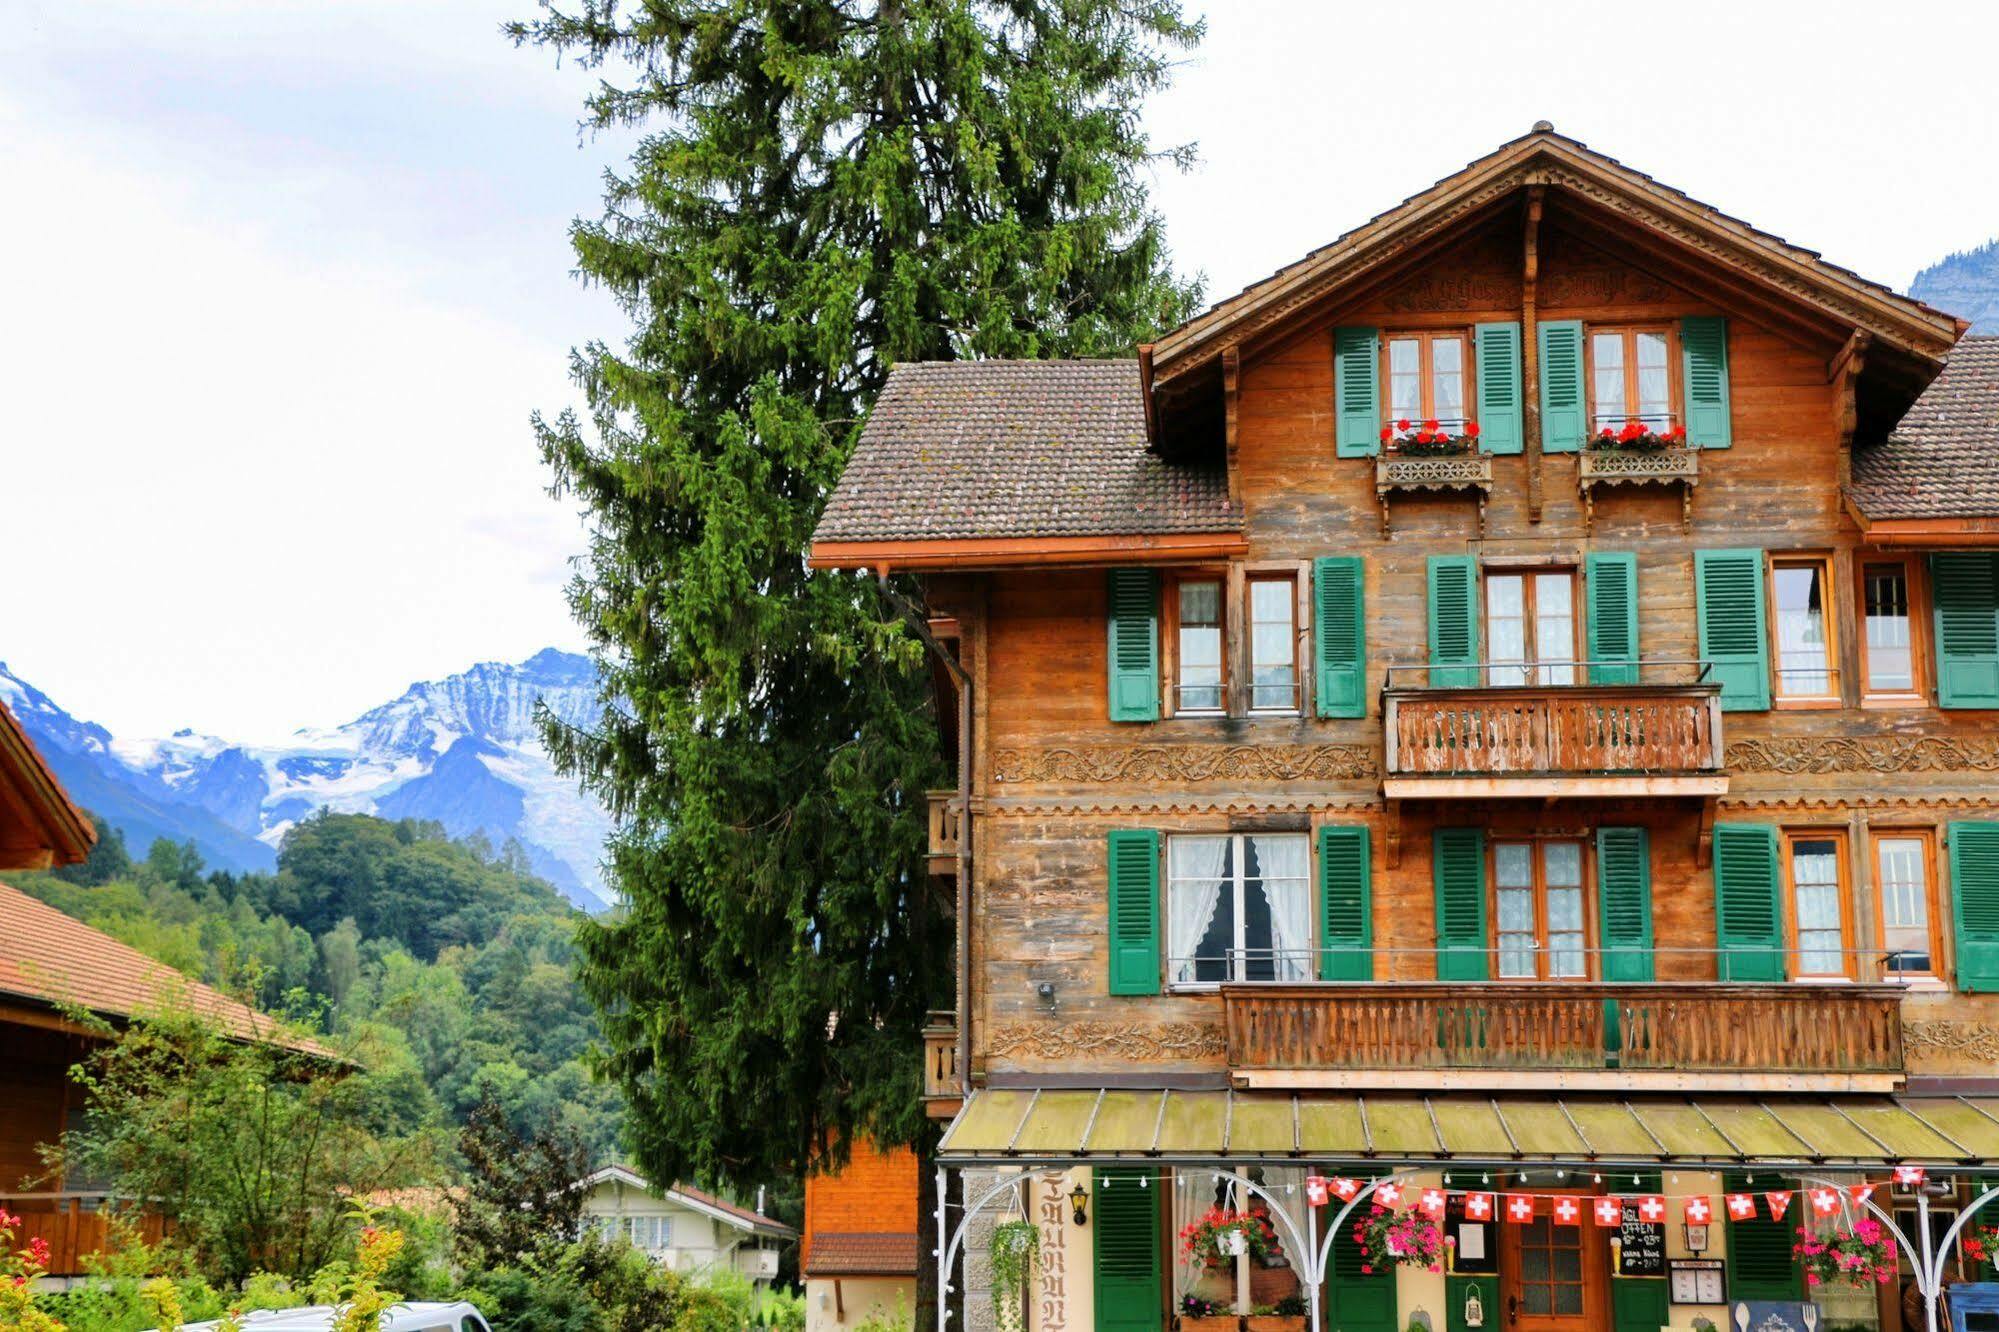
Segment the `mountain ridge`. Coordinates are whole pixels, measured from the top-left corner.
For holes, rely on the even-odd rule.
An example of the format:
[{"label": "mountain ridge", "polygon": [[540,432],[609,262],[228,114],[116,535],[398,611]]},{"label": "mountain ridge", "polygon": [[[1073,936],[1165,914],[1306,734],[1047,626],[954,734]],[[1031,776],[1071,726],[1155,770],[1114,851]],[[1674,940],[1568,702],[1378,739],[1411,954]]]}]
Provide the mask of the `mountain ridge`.
[{"label": "mountain ridge", "polygon": [[157,740],[115,737],[102,725],[78,719],[0,662],[0,693],[77,803],[95,811],[141,850],[157,837],[194,842],[210,865],[238,871],[269,869],[286,830],[318,809],[435,820],[453,837],[484,835],[496,843],[519,841],[535,871],[581,907],[602,910],[611,899],[598,866],[610,819],[577,784],[554,773],[533,716],[538,703],[566,722],[588,724],[597,708],[597,675],[589,658],[549,648],[518,663],[484,662],[438,680],[416,680],[400,695],[335,728],[302,728],[282,743],[242,744],[185,729]]},{"label": "mountain ridge", "polygon": [[1910,284],[1909,295],[1947,313],[1972,321],[1971,332],[1984,334],[1999,333],[1999,238],[1967,250],[1953,253],[1919,272]]}]

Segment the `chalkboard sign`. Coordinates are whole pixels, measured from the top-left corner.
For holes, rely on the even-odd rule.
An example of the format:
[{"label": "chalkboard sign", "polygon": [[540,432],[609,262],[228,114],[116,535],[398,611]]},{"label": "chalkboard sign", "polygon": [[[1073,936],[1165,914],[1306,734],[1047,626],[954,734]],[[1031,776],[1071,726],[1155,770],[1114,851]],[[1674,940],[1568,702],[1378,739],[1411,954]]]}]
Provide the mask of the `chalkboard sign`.
[{"label": "chalkboard sign", "polygon": [[1466,1194],[1455,1193],[1447,1196],[1447,1233],[1454,1241],[1448,1252],[1449,1271],[1456,1275],[1498,1275],[1497,1231],[1492,1221],[1476,1221],[1468,1219],[1465,1212]]},{"label": "chalkboard sign", "polygon": [[1637,1203],[1626,1201],[1622,1207],[1617,1273],[1621,1276],[1663,1276],[1666,1272],[1665,1245],[1665,1228],[1663,1223],[1649,1223],[1641,1220]]}]

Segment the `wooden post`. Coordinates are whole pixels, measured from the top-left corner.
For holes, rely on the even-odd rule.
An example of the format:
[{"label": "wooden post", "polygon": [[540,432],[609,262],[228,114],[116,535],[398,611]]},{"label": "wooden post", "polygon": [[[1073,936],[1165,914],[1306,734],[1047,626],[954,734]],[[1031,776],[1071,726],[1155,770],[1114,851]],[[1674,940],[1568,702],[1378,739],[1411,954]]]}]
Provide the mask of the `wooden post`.
[{"label": "wooden post", "polygon": [[1857,425],[1857,380],[1864,366],[1871,335],[1857,328],[1828,365],[1828,381],[1834,385],[1833,408],[1835,433],[1837,444],[1837,482],[1842,499],[1848,492],[1851,484],[1852,445]]},{"label": "wooden post", "polygon": [[1528,187],[1524,230],[1521,326],[1523,372],[1521,390],[1528,473],[1528,514],[1531,522],[1541,522],[1543,507],[1542,448],[1538,374],[1537,297],[1538,262],[1538,229],[1544,205],[1545,185],[1536,184]]},{"label": "wooden post", "polygon": [[1241,502],[1238,461],[1238,435],[1240,358],[1239,347],[1232,343],[1223,349],[1221,356],[1224,393],[1226,474],[1229,494],[1232,500]]}]

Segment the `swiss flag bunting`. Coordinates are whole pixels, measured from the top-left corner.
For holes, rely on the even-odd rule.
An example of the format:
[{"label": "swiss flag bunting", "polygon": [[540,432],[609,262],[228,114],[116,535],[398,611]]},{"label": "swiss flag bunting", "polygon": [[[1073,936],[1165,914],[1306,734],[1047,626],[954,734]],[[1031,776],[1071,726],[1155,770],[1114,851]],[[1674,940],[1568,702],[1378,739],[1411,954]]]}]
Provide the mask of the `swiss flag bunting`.
[{"label": "swiss flag bunting", "polygon": [[1849,1186],[1848,1192],[1851,1198],[1857,1203],[1865,1203],[1870,1199],[1876,1186],[1871,1183],[1862,1182]]},{"label": "swiss flag bunting", "polygon": [[1490,1193],[1474,1192],[1466,1195],[1464,1209],[1465,1216],[1468,1220],[1483,1222],[1491,1219],[1493,1215],[1494,1195]]},{"label": "swiss flag bunting", "polygon": [[1731,1220],[1751,1220],[1755,1218],[1756,1206],[1753,1195],[1739,1193],[1726,1195],[1726,1207]]},{"label": "swiss flag bunting", "polygon": [[1506,1214],[1509,1221],[1526,1224],[1534,1218],[1536,1211],[1534,1196],[1526,1194],[1508,1194],[1506,1200]]},{"label": "swiss flag bunting", "polygon": [[1829,1217],[1837,1214],[1839,1210],[1839,1195],[1835,1190],[1827,1188],[1816,1188],[1809,1191],[1809,1196],[1814,1212],[1821,1217]]},{"label": "swiss flag bunting", "polygon": [[1647,1223],[1663,1223],[1667,1210],[1664,1197],[1656,1195],[1645,1195],[1638,1200],[1637,1208],[1641,1220]]},{"label": "swiss flag bunting", "polygon": [[1323,1206],[1327,1204],[1329,1197],[1328,1181],[1323,1177],[1312,1175],[1305,1179],[1308,1203],[1313,1206]]},{"label": "swiss flag bunting", "polygon": [[[1700,1196],[1686,1198],[1683,1209],[1685,1223],[1689,1225],[1707,1225],[1712,1221],[1713,1211],[1707,1198]],[[1750,1207],[1753,1213],[1753,1202]]]},{"label": "swiss flag bunting", "polygon": [[1793,1195],[1791,1191],[1767,1191],[1764,1196],[1772,1219],[1780,1221],[1784,1219]]},{"label": "swiss flag bunting", "polygon": [[1613,1196],[1603,1196],[1596,1199],[1593,1205],[1593,1213],[1597,1227],[1614,1228],[1622,1224],[1622,1206],[1620,1200]]},{"label": "swiss flag bunting", "polygon": [[1390,1179],[1377,1187],[1373,1196],[1383,1207],[1392,1208],[1399,1206],[1403,1200],[1403,1186],[1399,1183]]},{"label": "swiss flag bunting", "polygon": [[1926,1170],[1923,1166],[1907,1165],[1900,1165],[1894,1168],[1894,1181],[1896,1185],[1906,1187],[1919,1186],[1925,1181]]},{"label": "swiss flag bunting", "polygon": [[1344,1202],[1351,1202],[1359,1194],[1361,1187],[1360,1180],[1344,1177],[1334,1177],[1329,1184],[1333,1194]]},{"label": "swiss flag bunting", "polygon": [[1446,1210],[1446,1194],[1440,1189],[1426,1189],[1421,1192],[1418,1205],[1420,1210],[1432,1221],[1443,1221]]}]

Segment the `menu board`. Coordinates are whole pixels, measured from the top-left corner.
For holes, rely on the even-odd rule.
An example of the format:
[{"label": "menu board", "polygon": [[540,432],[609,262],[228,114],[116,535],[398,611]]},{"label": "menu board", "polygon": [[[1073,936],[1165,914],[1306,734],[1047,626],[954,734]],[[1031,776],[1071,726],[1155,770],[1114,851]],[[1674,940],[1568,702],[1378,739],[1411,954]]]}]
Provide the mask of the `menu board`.
[{"label": "menu board", "polygon": [[1625,1201],[1622,1206],[1617,1272],[1618,1276],[1663,1276],[1666,1272],[1664,1223],[1649,1223],[1640,1219],[1637,1202]]}]

